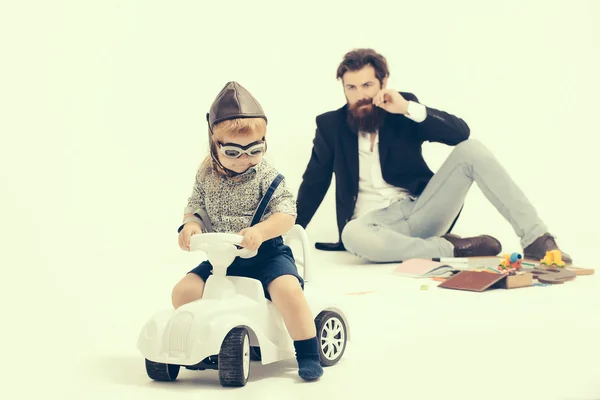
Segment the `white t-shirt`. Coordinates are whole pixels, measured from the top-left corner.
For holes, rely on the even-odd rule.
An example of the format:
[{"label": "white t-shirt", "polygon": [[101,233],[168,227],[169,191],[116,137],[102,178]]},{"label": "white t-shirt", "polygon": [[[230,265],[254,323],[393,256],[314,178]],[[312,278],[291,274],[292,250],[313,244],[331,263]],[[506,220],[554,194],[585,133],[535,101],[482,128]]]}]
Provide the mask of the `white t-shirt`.
[{"label": "white t-shirt", "polygon": [[[352,219],[359,218],[372,211],[386,207],[395,202],[405,199],[410,194],[406,189],[388,184],[383,178],[381,169],[379,147],[379,135],[376,131],[376,136],[372,152],[370,134],[366,133],[359,133],[358,141],[359,157],[359,189],[355,209]],[[426,110],[424,106],[413,101],[409,101],[409,114],[405,116],[417,122],[422,122],[426,117]]]}]

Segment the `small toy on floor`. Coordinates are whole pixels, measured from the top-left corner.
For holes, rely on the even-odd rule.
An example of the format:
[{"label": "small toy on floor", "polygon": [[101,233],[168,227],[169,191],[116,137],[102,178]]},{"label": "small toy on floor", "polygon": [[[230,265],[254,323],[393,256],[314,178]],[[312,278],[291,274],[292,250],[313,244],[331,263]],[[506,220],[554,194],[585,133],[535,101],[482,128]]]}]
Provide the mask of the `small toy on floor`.
[{"label": "small toy on floor", "polygon": [[550,250],[552,251],[547,251],[545,257],[540,260],[540,264],[552,268],[565,268],[566,264],[562,259],[562,253],[558,250]]},{"label": "small toy on floor", "polygon": [[512,273],[517,273],[515,272],[522,268],[522,255],[518,253],[514,252],[511,254],[506,254],[503,256],[504,258],[500,264],[499,263],[498,270],[500,271]]}]

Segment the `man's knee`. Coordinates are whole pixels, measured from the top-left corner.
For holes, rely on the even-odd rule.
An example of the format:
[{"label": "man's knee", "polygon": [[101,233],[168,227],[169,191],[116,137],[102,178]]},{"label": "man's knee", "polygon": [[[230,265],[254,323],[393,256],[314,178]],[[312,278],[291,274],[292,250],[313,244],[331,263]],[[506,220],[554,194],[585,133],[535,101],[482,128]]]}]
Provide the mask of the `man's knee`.
[{"label": "man's knee", "polygon": [[362,258],[367,261],[377,261],[378,255],[382,251],[381,246],[381,241],[377,238],[376,234],[378,230],[376,226],[372,224],[368,224],[358,219],[349,222],[342,231],[341,239],[345,248],[349,253]]},{"label": "man's knee", "polygon": [[359,244],[362,236],[364,238],[366,227],[364,223],[360,219],[356,219],[348,222],[343,229],[341,235],[341,240],[343,244],[347,251],[354,253],[356,248]]},{"label": "man's knee", "polygon": [[470,138],[456,145],[452,151],[453,155],[457,156],[464,160],[469,161],[473,161],[479,158],[488,158],[490,153],[488,148],[480,141],[476,139]]},{"label": "man's knee", "polygon": [[455,146],[454,151],[460,152],[471,153],[478,153],[482,151],[482,150],[486,151],[487,147],[479,140],[474,138],[470,138],[462,142],[461,142]]}]

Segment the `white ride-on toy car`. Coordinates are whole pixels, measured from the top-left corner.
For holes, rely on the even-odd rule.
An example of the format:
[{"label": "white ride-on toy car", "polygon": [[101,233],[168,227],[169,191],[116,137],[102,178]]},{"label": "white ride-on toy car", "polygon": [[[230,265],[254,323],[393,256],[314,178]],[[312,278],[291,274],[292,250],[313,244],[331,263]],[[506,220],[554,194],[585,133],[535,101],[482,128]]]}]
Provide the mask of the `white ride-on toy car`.
[{"label": "white ride-on toy car", "polygon": [[[248,380],[251,359],[267,364],[295,357],[294,345],[281,316],[271,301],[265,298],[261,282],[255,279],[226,275],[226,270],[236,257],[249,258],[257,253],[239,247],[243,236],[223,233],[205,233],[191,236],[189,249],[204,251],[213,267],[213,274],[206,280],[203,298],[180,307],[156,313],[143,327],[138,340],[138,348],[146,360],[146,372],[151,379],[161,381],[175,381],[182,367],[192,370],[218,369],[220,383],[224,386],[244,386]],[[285,237],[286,244],[298,239],[303,247],[302,274],[305,284],[305,295],[313,312],[320,351],[320,362],[323,367],[336,364],[344,353],[349,336],[349,326],[347,318],[339,305],[316,293],[311,285],[310,245],[306,233],[302,227],[295,225]],[[296,263],[300,264],[296,255]]]}]

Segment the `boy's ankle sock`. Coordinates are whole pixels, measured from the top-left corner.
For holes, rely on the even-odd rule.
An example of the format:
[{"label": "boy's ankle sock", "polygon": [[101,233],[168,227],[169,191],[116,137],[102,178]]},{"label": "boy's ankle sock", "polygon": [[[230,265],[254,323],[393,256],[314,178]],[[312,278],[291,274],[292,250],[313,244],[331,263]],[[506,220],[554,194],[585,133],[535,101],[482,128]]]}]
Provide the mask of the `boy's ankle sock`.
[{"label": "boy's ankle sock", "polygon": [[296,352],[296,360],[297,358],[299,368],[298,373],[301,378],[305,380],[313,380],[317,379],[323,375],[323,369],[320,363],[320,358],[317,337],[304,340],[294,341],[294,345]]}]

